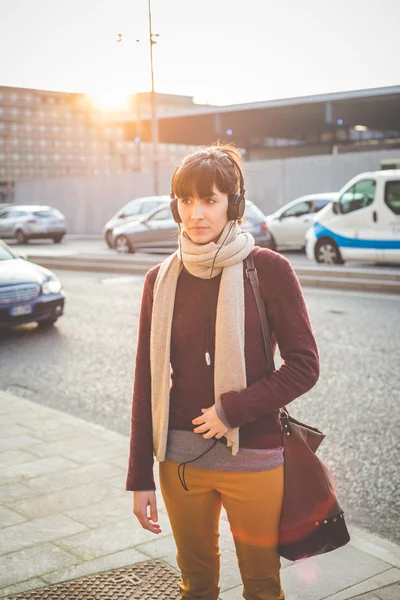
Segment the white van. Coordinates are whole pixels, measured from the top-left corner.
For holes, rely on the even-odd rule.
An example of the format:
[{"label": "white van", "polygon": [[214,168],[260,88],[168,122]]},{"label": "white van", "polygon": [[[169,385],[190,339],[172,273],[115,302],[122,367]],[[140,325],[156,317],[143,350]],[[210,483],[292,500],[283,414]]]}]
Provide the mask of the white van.
[{"label": "white van", "polygon": [[388,263],[400,263],[400,170],[383,170],[373,172],[361,173],[348,182],[339,193],[338,200],[327,206],[319,212],[312,227],[306,235],[306,251],[309,259],[326,264],[341,264],[345,261],[356,261]]}]

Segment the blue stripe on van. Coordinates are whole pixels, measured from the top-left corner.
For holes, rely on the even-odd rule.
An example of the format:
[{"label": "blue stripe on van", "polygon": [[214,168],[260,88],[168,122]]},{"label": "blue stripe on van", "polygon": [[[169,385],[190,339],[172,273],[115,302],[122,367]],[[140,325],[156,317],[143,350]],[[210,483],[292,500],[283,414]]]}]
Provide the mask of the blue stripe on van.
[{"label": "blue stripe on van", "polygon": [[387,240],[371,239],[351,238],[342,236],[325,227],[318,222],[314,223],[314,232],[317,239],[325,236],[334,240],[339,247],[372,249],[387,250],[391,250],[400,249],[400,240]]}]

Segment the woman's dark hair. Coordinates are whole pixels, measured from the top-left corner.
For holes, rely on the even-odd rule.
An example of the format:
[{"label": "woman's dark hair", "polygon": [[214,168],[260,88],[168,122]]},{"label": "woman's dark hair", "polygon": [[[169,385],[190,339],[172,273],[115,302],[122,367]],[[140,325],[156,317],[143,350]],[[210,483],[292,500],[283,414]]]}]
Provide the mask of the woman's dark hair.
[{"label": "woman's dark hair", "polygon": [[178,166],[173,176],[171,186],[171,190],[177,198],[182,198],[189,197],[196,194],[201,198],[205,198],[210,195],[215,184],[219,191],[228,195],[232,195],[239,192],[240,184],[240,175],[232,162],[227,156],[228,153],[239,165],[242,169],[242,159],[238,150],[231,145],[227,145],[217,144],[200,150],[185,157]]}]

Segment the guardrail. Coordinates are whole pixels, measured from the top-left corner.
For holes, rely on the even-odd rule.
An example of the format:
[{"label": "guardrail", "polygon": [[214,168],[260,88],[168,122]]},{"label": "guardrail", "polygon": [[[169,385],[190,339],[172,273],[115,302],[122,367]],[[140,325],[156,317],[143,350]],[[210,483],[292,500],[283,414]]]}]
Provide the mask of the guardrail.
[{"label": "guardrail", "polygon": [[[345,266],[299,265],[293,265],[301,285],[325,288],[367,291],[385,293],[400,294],[400,272],[387,269],[368,269],[346,268]],[[163,260],[163,256],[157,255],[117,255],[109,258],[102,255],[48,256],[29,254],[29,260],[49,269],[60,269],[99,272],[110,272],[126,274],[144,274],[153,266]]]}]

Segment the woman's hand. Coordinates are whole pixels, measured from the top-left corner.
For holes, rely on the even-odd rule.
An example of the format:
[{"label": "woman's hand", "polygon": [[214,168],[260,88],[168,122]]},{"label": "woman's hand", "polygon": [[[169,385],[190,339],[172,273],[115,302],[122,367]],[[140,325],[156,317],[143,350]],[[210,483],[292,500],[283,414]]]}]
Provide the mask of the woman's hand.
[{"label": "woman's hand", "polygon": [[214,437],[218,439],[222,438],[226,433],[227,433],[228,429],[224,424],[218,417],[215,407],[215,404],[211,407],[206,409],[202,409],[201,408],[203,415],[192,420],[192,424],[197,425],[193,432],[203,434],[204,439],[210,439]]},{"label": "woman's hand", "polygon": [[[156,495],[154,490],[149,490],[145,491],[135,491],[133,494],[133,511],[143,528],[153,533],[157,534],[161,533],[161,529],[158,523],[158,517],[156,501]],[[149,508],[149,517],[148,514],[148,506]]]}]

